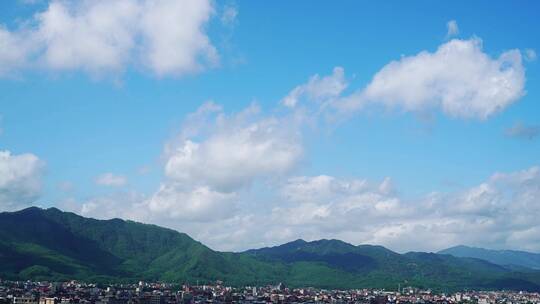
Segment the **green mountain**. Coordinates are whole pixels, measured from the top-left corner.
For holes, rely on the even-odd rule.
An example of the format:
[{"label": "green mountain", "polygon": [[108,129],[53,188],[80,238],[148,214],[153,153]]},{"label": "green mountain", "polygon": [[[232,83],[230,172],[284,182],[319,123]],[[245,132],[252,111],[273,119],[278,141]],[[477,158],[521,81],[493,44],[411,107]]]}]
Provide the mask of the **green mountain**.
[{"label": "green mountain", "polygon": [[[411,252],[404,254],[398,254],[381,246],[363,245],[356,246],[337,240],[323,240],[308,242],[301,240],[297,240],[283,245],[246,251],[246,253],[261,260],[285,263],[294,267],[300,264],[307,268],[318,265],[322,274],[324,266],[329,268],[321,278],[328,284],[333,272],[338,280],[346,281],[348,285],[355,286],[378,287],[393,289],[399,284],[404,284],[441,290],[470,289],[488,289],[497,288],[537,290],[540,286],[540,272],[529,271],[526,273],[516,272],[511,269],[479,259],[471,258],[460,258],[449,255],[419,252]],[[305,279],[309,282],[320,281],[321,277],[315,277],[308,271]]]},{"label": "green mountain", "polygon": [[462,246],[457,246],[446,249],[439,252],[441,254],[448,254],[457,257],[468,257],[482,259],[498,265],[500,265],[517,269],[524,268],[528,268],[538,270],[540,270],[540,254],[522,251],[508,250],[493,250],[474,247]]},{"label": "green mountain", "polygon": [[310,286],[326,288],[357,288],[364,287],[396,289],[399,284],[443,290],[453,290],[469,288],[488,289],[499,289],[540,290],[540,272],[531,270],[520,272],[479,259],[431,253],[413,253],[399,254],[380,246],[361,245],[356,246],[337,240],[322,240],[310,242],[299,240],[279,246],[246,251],[241,253],[216,252],[182,233],[161,227],[117,219],[99,220],[88,218],[53,208],[45,210],[33,207],[21,211],[0,213],[0,278],[61,281],[74,279],[93,282],[162,281],[182,283],[222,280],[232,285],[259,285],[283,282],[290,286]]},{"label": "green mountain", "polygon": [[252,258],[232,253],[220,253],[212,250],[182,233],[161,227],[117,219],[107,220],[99,220],[87,218],[53,208],[45,210],[33,207],[12,213],[0,213],[0,276],[10,279],[34,279],[63,280],[76,279],[92,281],[118,281],[159,280],[180,282],[200,280],[204,281],[220,279],[236,284],[245,284],[253,282],[260,282],[278,277],[280,267],[259,262]]}]

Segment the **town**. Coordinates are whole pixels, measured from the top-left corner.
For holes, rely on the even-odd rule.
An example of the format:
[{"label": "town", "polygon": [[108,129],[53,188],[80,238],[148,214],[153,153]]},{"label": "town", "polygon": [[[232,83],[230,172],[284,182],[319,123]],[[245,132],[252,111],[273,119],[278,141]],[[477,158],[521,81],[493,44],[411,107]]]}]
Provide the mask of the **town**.
[{"label": "town", "polygon": [[423,290],[411,287],[398,288],[399,290],[389,291],[377,289],[332,290],[310,288],[289,288],[281,283],[271,286],[255,286],[235,287],[225,286],[220,280],[210,285],[197,285],[140,282],[136,284],[115,284],[109,285],[85,283],[75,281],[63,282],[0,281],[0,304],[149,304],[250,303],[254,304],[275,303],[360,303],[364,304],[409,303],[437,303],[441,304],[460,303],[489,304],[533,304],[540,303],[540,293],[535,293],[520,291],[471,291],[451,293],[437,293],[430,290]]}]

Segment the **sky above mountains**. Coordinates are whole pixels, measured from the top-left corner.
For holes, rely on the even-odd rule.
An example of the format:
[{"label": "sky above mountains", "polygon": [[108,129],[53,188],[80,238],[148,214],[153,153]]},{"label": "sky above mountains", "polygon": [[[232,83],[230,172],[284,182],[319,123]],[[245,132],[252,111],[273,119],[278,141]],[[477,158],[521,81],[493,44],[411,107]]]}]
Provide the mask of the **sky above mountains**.
[{"label": "sky above mountains", "polygon": [[469,1],[443,3],[426,1],[373,3],[349,1],[327,3],[307,1],[264,3],[248,1],[121,0],[107,1],[18,1],[0,3],[0,211],[16,210],[31,205],[60,208],[96,218],[120,217],[169,227],[185,232],[217,250],[238,250],[273,245],[296,239],[338,238],[354,244],[367,243],[383,245],[397,251],[442,249],[459,244],[540,252],[540,144],[539,67],[536,53],[540,50],[539,9],[537,2]]}]

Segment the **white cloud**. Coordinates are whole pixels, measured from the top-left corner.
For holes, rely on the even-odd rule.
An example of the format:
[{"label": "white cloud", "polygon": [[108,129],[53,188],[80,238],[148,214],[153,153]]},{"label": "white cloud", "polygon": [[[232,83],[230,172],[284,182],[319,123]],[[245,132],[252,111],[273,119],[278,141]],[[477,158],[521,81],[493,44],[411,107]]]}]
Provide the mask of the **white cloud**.
[{"label": "white cloud", "polygon": [[14,155],[7,151],[0,151],[0,209],[5,210],[15,210],[32,204],[39,198],[42,188],[42,177],[44,169],[44,163],[36,156],[32,154],[26,154]]},{"label": "white cloud", "polygon": [[117,187],[125,186],[127,183],[127,178],[124,176],[120,175],[116,175],[112,173],[108,172],[101,175],[96,178],[96,184],[104,186]]},{"label": "white cloud", "polygon": [[278,213],[280,218],[290,219],[291,223],[303,225],[313,220],[317,221],[322,220],[319,224],[332,230],[340,226],[339,221],[348,221],[361,216],[367,221],[374,217],[390,218],[404,215],[406,210],[398,198],[388,194],[387,187],[389,182],[386,178],[380,183],[371,183],[366,180],[352,179],[340,179],[328,176],[316,176],[314,177],[298,177],[289,179],[283,187],[282,195],[293,203],[291,210],[280,208],[273,209]]},{"label": "white cloud", "polygon": [[458,35],[459,34],[459,30],[458,25],[456,20],[451,20],[447,22],[447,34],[446,36],[447,38]]},{"label": "white cloud", "polygon": [[[184,232],[189,231],[194,236],[205,232],[189,228],[204,226],[230,219],[237,213],[238,195],[233,192],[218,192],[206,187],[193,188],[178,184],[167,182],[162,184],[156,192],[149,196],[134,191],[126,192],[120,192],[94,197],[81,201],[71,198],[66,199],[60,202],[60,206],[68,210],[79,213],[84,216],[102,219],[117,218],[129,219],[149,223],[153,223],[174,228]],[[178,226],[179,222],[183,226]]]},{"label": "white cloud", "polygon": [[199,70],[203,67],[199,61],[200,59],[214,65],[217,61],[217,52],[215,48],[210,42],[208,37],[203,31],[203,27],[208,20],[213,10],[210,1],[188,0],[181,1],[175,0],[164,0],[160,1],[146,1],[142,8],[144,12],[141,18],[143,38],[144,42],[142,46],[145,62],[157,75],[180,74]]},{"label": "white cloud", "polygon": [[60,2],[52,2],[47,10],[37,15],[39,27],[35,33],[36,44],[43,48],[43,54],[41,58],[46,66],[55,70],[63,70],[82,69],[90,72],[107,71],[117,71],[123,67],[130,55],[130,50],[134,45],[133,26],[136,21],[139,8],[135,2],[127,1],[114,1],[110,2],[96,1],[92,3],[83,1],[81,5],[71,5]]},{"label": "white cloud", "polygon": [[143,66],[159,76],[180,75],[198,71],[217,62],[217,52],[205,32],[205,25],[213,12],[211,1],[177,0],[163,0],[63,1],[55,0],[50,2],[46,10],[38,13],[21,28],[11,31],[0,26],[0,75],[8,76],[22,69],[79,70],[93,74],[118,73],[125,69],[128,65]]},{"label": "white cloud", "polygon": [[363,191],[368,187],[367,180],[350,180],[348,181],[336,179],[335,177],[324,175],[319,175],[321,176],[309,177],[303,176],[290,178],[286,184],[282,187],[282,195],[292,202],[311,202],[322,203],[329,202],[337,196],[335,195],[346,195]]},{"label": "white cloud", "polygon": [[235,210],[238,197],[236,193],[232,192],[221,192],[213,190],[206,186],[186,189],[183,185],[172,183],[164,183],[160,188],[147,202],[147,206],[149,210],[154,216],[193,221],[213,221],[231,217],[238,210]]},{"label": "white cloud", "polygon": [[482,43],[478,38],[469,40],[453,40],[440,46],[435,53],[424,52],[389,63],[378,72],[363,92],[364,98],[369,101],[382,104],[388,107],[399,107],[409,111],[419,111],[439,108],[445,113],[454,117],[485,119],[507,107],[525,94],[524,89],[525,75],[521,60],[521,53],[517,50],[512,50],[502,53],[498,58],[492,59],[482,51]]},{"label": "white cloud", "polygon": [[299,136],[283,118],[262,116],[258,107],[253,105],[234,115],[226,115],[220,106],[210,102],[203,105],[194,113],[189,115],[179,135],[166,145],[165,152],[166,161],[164,170],[166,178],[159,189],[145,204],[149,211],[156,216],[182,219],[195,222],[226,219],[234,216],[240,198],[239,191],[244,191],[256,181],[267,180],[287,174],[296,166],[302,155],[303,151]]},{"label": "white cloud", "polygon": [[[172,180],[183,183],[206,186],[223,191],[232,191],[245,186],[249,186],[255,179],[263,179],[285,174],[295,167],[303,153],[303,149],[299,139],[299,134],[285,121],[275,117],[261,117],[259,107],[251,106],[237,114],[229,116],[207,103],[197,112],[205,117],[210,114],[210,120],[205,118],[206,131],[202,134],[189,134],[194,128],[189,124],[185,126],[182,136],[169,145],[167,153],[168,158],[165,167],[165,175]],[[198,126],[199,124],[193,116],[191,122]],[[187,133],[192,136],[185,137]],[[206,111],[210,107],[210,112]]]},{"label": "white cloud", "polygon": [[486,119],[503,110],[524,95],[525,75],[520,50],[508,50],[495,59],[483,52],[481,39],[474,38],[467,40],[454,39],[443,44],[434,52],[422,51],[416,55],[403,57],[386,65],[376,73],[370,83],[364,88],[347,95],[342,93],[347,86],[342,68],[337,67],[331,75],[323,77],[315,75],[305,84],[295,87],[281,102],[289,107],[297,106],[302,97],[312,102],[309,106],[313,114],[336,112],[341,115],[350,115],[369,106],[381,106],[391,109],[399,109],[412,112],[422,112],[439,110],[452,117],[475,119]]}]

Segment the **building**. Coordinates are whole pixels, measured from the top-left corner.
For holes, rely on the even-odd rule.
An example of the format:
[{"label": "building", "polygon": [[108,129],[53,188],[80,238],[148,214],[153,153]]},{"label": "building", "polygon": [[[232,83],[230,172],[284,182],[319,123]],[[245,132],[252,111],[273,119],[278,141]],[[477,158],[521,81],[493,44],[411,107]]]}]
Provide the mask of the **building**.
[{"label": "building", "polygon": [[39,304],[36,298],[27,296],[24,296],[20,297],[13,297],[13,304]]},{"label": "building", "polygon": [[39,304],[58,304],[59,301],[55,298],[47,297],[43,297],[39,299]]}]

